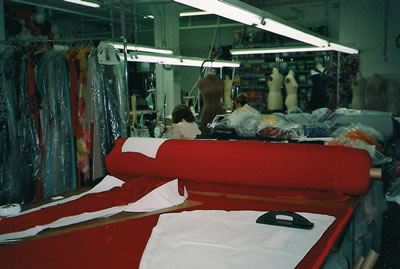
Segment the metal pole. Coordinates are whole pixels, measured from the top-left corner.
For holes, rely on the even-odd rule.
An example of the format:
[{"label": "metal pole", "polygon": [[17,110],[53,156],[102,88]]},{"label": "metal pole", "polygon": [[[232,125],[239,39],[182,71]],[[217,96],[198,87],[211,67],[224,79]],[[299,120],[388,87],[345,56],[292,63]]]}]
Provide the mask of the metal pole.
[{"label": "metal pole", "polygon": [[[123,35],[121,38],[123,41],[124,62],[124,67],[123,65],[124,71],[124,83],[126,94],[126,102],[125,113],[126,111],[124,122],[126,122],[126,130],[123,130],[123,135],[127,136],[128,132],[129,128],[130,130],[129,121],[130,114],[129,109],[129,99],[128,78],[128,73],[127,66],[128,62],[127,50],[127,41],[125,37]],[[119,104],[122,105],[122,104],[123,103]]]},{"label": "metal pole", "polygon": [[340,67],[341,57],[341,53],[339,52],[338,51],[337,68],[337,89],[336,98],[337,96],[336,104],[336,108],[339,108],[340,100]]}]

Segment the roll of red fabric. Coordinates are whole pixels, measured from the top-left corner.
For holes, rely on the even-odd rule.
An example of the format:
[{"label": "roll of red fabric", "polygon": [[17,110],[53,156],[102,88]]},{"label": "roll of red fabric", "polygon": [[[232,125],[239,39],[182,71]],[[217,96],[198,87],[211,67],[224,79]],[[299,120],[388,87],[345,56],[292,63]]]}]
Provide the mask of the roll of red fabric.
[{"label": "roll of red fabric", "polygon": [[330,191],[339,192],[352,195],[359,195],[365,193],[370,183],[369,171],[371,163],[368,153],[363,150],[339,146],[328,146],[313,144],[296,144],[274,143],[251,140],[247,141],[199,140],[168,140],[162,144],[158,151],[155,159],[147,157],[141,153],[121,152],[122,147],[127,138],[121,138],[116,141],[113,149],[106,158],[106,164],[109,174],[120,178],[143,175],[168,179],[178,179],[198,182],[254,186],[287,189]]}]

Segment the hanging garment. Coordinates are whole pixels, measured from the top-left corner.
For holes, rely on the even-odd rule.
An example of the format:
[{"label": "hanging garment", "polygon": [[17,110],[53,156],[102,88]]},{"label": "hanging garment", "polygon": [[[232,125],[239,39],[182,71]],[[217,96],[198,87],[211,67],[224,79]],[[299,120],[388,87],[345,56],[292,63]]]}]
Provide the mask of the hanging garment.
[{"label": "hanging garment", "polygon": [[37,140],[36,145],[32,145],[37,149],[37,152],[34,164],[34,177],[35,199],[39,200],[43,199],[43,179],[42,174],[40,170],[41,166],[40,164],[43,159],[44,151],[43,143],[42,138],[42,129],[40,115],[40,108],[41,98],[39,93],[36,87],[36,73],[35,71],[36,61],[33,57],[29,57],[27,61],[26,67],[27,73],[27,109],[32,116],[34,121]]},{"label": "hanging garment", "polygon": [[88,90],[88,94],[92,99],[91,107],[87,111],[93,110],[93,115],[92,119],[94,123],[93,130],[93,179],[105,176],[106,172],[104,164],[104,159],[111,150],[117,137],[127,136],[127,129],[129,118],[128,106],[126,101],[127,93],[126,85],[122,79],[122,69],[120,65],[105,65],[99,64],[97,57],[97,49],[92,51],[89,57]]},{"label": "hanging garment", "polygon": [[79,70],[80,76],[78,98],[78,109],[77,136],[76,145],[77,167],[83,175],[83,183],[87,184],[90,179],[90,164],[91,142],[91,125],[87,122],[85,112],[86,103],[87,79],[88,66],[87,61],[87,56],[91,50],[88,48],[81,48],[78,53],[77,58],[79,62],[80,69]]},{"label": "hanging garment", "polygon": [[20,49],[12,49],[6,48],[0,52],[1,94],[4,103],[2,104],[5,109],[5,120],[0,129],[1,142],[0,155],[0,204],[7,203],[19,203],[31,201],[33,197],[33,174],[36,168],[35,163],[36,152],[34,146],[36,142],[35,129],[34,122],[30,116],[25,104],[26,94],[26,67],[23,56]]},{"label": "hanging garment", "polygon": [[316,68],[315,68],[311,70],[315,72],[315,74],[311,75],[312,85],[313,83],[311,99],[309,105],[308,109],[314,110],[320,108],[328,107],[329,103],[328,87],[329,83],[328,69],[324,69],[323,72]]},{"label": "hanging garment", "polygon": [[68,79],[65,60],[66,51],[48,51],[41,54],[38,67],[37,85],[40,93],[43,98],[42,105],[42,111],[43,141],[45,149],[45,155],[42,163],[43,167],[42,171],[44,180],[44,197],[46,198],[61,193],[72,190],[76,188],[76,171],[74,141],[73,141],[71,117]]},{"label": "hanging garment", "polygon": [[77,131],[78,111],[78,101],[79,81],[77,61],[76,56],[77,58],[78,49],[75,47],[69,49],[65,58],[68,62],[69,66],[69,84],[70,92],[71,114],[71,119],[72,125],[73,135],[76,139],[77,135]]}]

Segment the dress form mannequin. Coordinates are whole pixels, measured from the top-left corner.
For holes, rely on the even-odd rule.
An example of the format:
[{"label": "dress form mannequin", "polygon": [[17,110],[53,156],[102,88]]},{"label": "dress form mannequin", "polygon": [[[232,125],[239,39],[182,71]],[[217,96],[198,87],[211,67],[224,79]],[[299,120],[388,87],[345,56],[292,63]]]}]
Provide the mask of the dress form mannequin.
[{"label": "dress form mannequin", "polygon": [[285,87],[287,95],[285,100],[285,104],[287,108],[288,111],[298,106],[298,102],[297,93],[298,85],[296,81],[294,75],[294,73],[291,69],[288,74],[285,78]]},{"label": "dress form mannequin", "polygon": [[282,110],[283,108],[283,98],[281,93],[281,89],[283,81],[283,75],[279,73],[278,69],[277,68],[273,68],[272,73],[268,78],[267,84],[269,89],[267,105],[268,110],[272,111],[277,110]]},{"label": "dress form mannequin", "polygon": [[360,110],[364,109],[365,105],[365,98],[367,82],[360,72],[358,72],[353,83],[352,88],[352,103],[348,106],[353,109],[358,109]]},{"label": "dress form mannequin", "polygon": [[385,111],[386,111],[385,98],[384,99],[385,89],[385,81],[383,77],[378,74],[375,74],[367,80],[367,92],[366,109],[372,110]]},{"label": "dress form mannequin", "polygon": [[388,110],[390,113],[391,111],[393,115],[399,115],[400,113],[400,79],[394,81],[393,82],[390,86],[387,93],[388,106]]},{"label": "dress form mannequin", "polygon": [[313,86],[312,91],[311,99],[309,105],[309,109],[314,110],[320,108],[328,107],[329,102],[328,89],[329,82],[329,78],[327,74],[328,70],[323,67],[322,63],[322,59],[318,58],[316,59],[317,65],[311,71],[311,78]]},{"label": "dress form mannequin", "polygon": [[230,76],[225,76],[224,85],[224,100],[225,106],[227,111],[232,111],[233,106],[232,101],[232,96],[231,98],[232,92],[231,94],[232,88],[232,80],[228,77]]},{"label": "dress form mannequin", "polygon": [[210,135],[210,130],[207,126],[207,124],[212,122],[215,116],[219,114],[224,114],[225,112],[220,102],[222,96],[224,91],[224,80],[219,79],[215,74],[210,73],[203,78],[199,80],[197,84],[203,99],[203,105],[200,116],[201,125],[200,128],[203,135]]}]

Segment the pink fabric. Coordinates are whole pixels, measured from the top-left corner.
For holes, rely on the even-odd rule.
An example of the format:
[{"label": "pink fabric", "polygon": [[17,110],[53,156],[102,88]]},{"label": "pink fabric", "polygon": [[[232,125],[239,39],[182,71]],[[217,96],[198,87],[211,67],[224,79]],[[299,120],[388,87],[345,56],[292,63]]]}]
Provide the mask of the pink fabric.
[{"label": "pink fabric", "polygon": [[106,159],[106,164],[109,174],[117,177],[132,176],[147,176],[168,179],[176,178],[203,183],[212,183],[268,187],[282,189],[314,190],[340,192],[352,195],[360,195],[368,189],[370,182],[369,172],[370,166],[370,159],[368,153],[363,150],[337,146],[328,146],[312,144],[295,144],[273,143],[258,141],[184,140],[171,139],[165,142],[159,149],[155,159],[149,158],[139,153],[121,153],[121,147],[127,138],[120,138],[115,142],[115,146]]}]

